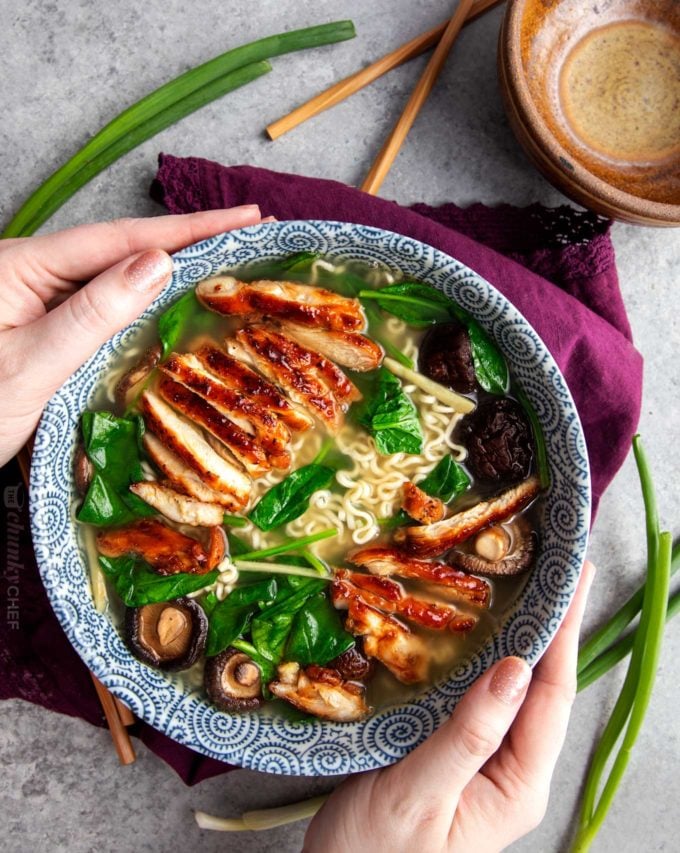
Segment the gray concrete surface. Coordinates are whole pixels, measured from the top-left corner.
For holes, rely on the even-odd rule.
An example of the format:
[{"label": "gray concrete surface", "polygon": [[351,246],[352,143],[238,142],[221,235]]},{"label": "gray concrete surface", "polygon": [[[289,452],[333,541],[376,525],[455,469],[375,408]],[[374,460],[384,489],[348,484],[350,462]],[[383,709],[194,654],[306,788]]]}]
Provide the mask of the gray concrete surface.
[{"label": "gray concrete surface", "polygon": [[[159,212],[146,195],[159,150],[300,172],[356,183],[362,178],[415,81],[422,61],[410,64],[274,144],[264,140],[262,127],[307,97],[444,18],[452,6],[444,0],[373,0],[333,0],[260,2],[196,0],[192,3],[71,0],[28,0],[20,5],[1,0],[2,123],[0,129],[0,221],[6,222],[28,192],[114,114],[167,79],[235,44],[278,31],[342,17],[354,18],[360,37],[343,45],[276,60],[273,74],[207,107],[134,151],[91,183],[53,218],[50,230],[83,221]],[[270,777],[242,771],[187,789],[166,766],[142,748],[136,765],[119,768],[107,733],[19,702],[0,705],[0,849],[7,851],[58,850],[79,851],[185,850],[294,851],[301,848],[304,825],[234,837],[198,832],[191,809],[235,815],[244,809],[280,804],[331,788],[331,782]],[[383,195],[404,202],[498,202],[559,204],[565,200],[530,167],[509,130],[498,94],[494,58],[501,11],[497,10],[466,29],[383,188]],[[663,522],[679,532],[678,378],[680,232],[615,225],[613,231],[623,289],[637,344],[646,357],[646,379],[641,429],[658,485]],[[678,714],[680,670],[680,620],[668,631],[658,682],[647,719],[618,796],[594,849],[598,851],[678,850],[680,729]],[[599,566],[586,619],[586,630],[592,627],[639,582],[644,544],[641,503],[632,459],[628,460],[604,500],[592,540],[591,557]],[[548,853],[565,849],[588,759],[618,692],[622,674],[619,670],[578,697],[565,748],[556,771],[548,814],[540,828],[511,848],[517,852]]]}]

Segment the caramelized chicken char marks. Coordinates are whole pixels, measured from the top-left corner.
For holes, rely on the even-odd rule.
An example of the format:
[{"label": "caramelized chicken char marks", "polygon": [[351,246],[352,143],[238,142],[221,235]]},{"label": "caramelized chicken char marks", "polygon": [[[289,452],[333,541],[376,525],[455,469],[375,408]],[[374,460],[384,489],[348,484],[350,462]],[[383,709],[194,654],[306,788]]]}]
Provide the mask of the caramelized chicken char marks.
[{"label": "caramelized chicken char marks", "polygon": [[497,496],[431,525],[403,527],[395,532],[395,540],[405,552],[416,557],[431,557],[440,555],[487,526],[509,517],[523,509],[536,498],[541,489],[539,478],[533,475],[526,480]]},{"label": "caramelized chicken char marks", "polygon": [[332,331],[286,322],[281,323],[282,331],[304,346],[317,350],[322,354],[336,363],[355,371],[362,372],[373,370],[380,366],[384,355],[381,347],[375,342],[364,335],[358,333],[338,331]]},{"label": "caramelized chicken char marks", "polygon": [[150,431],[145,431],[143,439],[144,446],[151,459],[160,470],[176,489],[200,502],[219,505],[224,509],[236,510],[241,506],[232,495],[212,488],[202,480],[198,474],[170,450]]},{"label": "caramelized chicken char marks", "polygon": [[[245,468],[252,477],[258,477],[271,470],[266,451],[254,441],[253,436],[243,430],[204,399],[169,377],[164,377],[160,382],[158,388],[160,395],[178,411],[219,440]],[[220,454],[228,462],[228,458]]]},{"label": "caramelized chicken char marks", "polygon": [[161,368],[164,373],[202,397],[243,430],[252,434],[254,441],[272,453],[272,464],[276,467],[287,468],[291,462],[287,447],[290,437],[290,431],[277,415],[242,393],[229,387],[218,378],[210,373],[196,355],[189,353],[182,355],[172,355]]},{"label": "caramelized chicken char marks", "polygon": [[374,657],[386,666],[400,682],[410,684],[424,681],[428,678],[429,660],[424,641],[392,617],[384,614],[364,602],[359,595],[346,595],[346,590],[333,584],[331,590],[331,597],[335,606],[339,609],[348,609],[345,628],[356,636],[362,636],[364,652],[367,656]]},{"label": "caramelized chicken char marks", "polygon": [[292,431],[299,432],[307,430],[314,425],[310,416],[294,407],[274,384],[266,380],[240,360],[214,346],[205,345],[196,352],[196,356],[206,369],[219,378],[224,384],[248,398],[251,403],[255,404],[272,413]]},{"label": "caramelized chicken char marks", "polygon": [[225,315],[267,317],[292,321],[298,324],[329,330],[346,331],[360,331],[365,328],[366,322],[359,300],[345,297],[331,291],[312,286],[287,282],[262,280],[245,283],[229,276],[206,279],[198,285],[196,292],[198,299],[209,309]]},{"label": "caramelized chicken char marks", "polygon": [[178,523],[201,527],[210,527],[222,525],[224,509],[218,504],[204,502],[180,493],[168,486],[154,481],[143,481],[129,486],[131,491],[167,518]]},{"label": "caramelized chicken char marks", "polygon": [[236,332],[236,339],[238,343],[252,359],[258,369],[269,379],[281,387],[293,400],[323,422],[332,433],[337,432],[342,425],[344,412],[347,406],[340,402],[319,376],[318,371],[304,367],[299,360],[290,360],[290,349],[279,339],[284,337],[261,326],[249,325]]},{"label": "caramelized chicken char marks", "polygon": [[363,687],[352,682],[344,681],[335,670],[309,664],[304,670],[296,662],[286,662],[278,666],[278,679],[268,685],[270,691],[277,697],[286,701],[301,710],[323,719],[345,722],[355,721],[363,719],[371,713],[372,709],[366,705]]},{"label": "caramelized chicken char marks", "polygon": [[154,519],[143,519],[125,527],[99,532],[96,537],[99,553],[107,557],[118,557],[127,554],[133,554],[141,557],[160,575],[169,575],[181,573],[203,574],[214,568],[205,550],[200,542],[173,529]]},{"label": "caramelized chicken char marks", "polygon": [[344,571],[337,572],[334,583],[338,584],[345,596],[358,595],[365,603],[383,611],[401,616],[410,621],[432,630],[448,630],[455,633],[466,633],[474,629],[477,623],[476,617],[464,614],[449,606],[426,601],[405,594],[400,584],[386,578]]},{"label": "caramelized chicken char marks", "polygon": [[203,481],[212,489],[230,496],[234,500],[227,505],[226,500],[220,502],[236,510],[241,509],[248,503],[252,484],[250,479],[240,468],[224,459],[212,449],[198,428],[181,417],[157,395],[149,391],[145,391],[140,400],[140,408],[144,417],[146,427],[176,456],[187,466],[195,471]]},{"label": "caramelized chicken char marks", "polygon": [[424,524],[431,524],[439,521],[445,516],[445,504],[438,498],[430,496],[416,485],[408,481],[403,486],[402,508],[411,518]]},{"label": "caramelized chicken char marks", "polygon": [[484,580],[456,569],[444,563],[417,559],[395,548],[378,545],[360,549],[349,556],[349,562],[367,569],[371,574],[382,577],[393,575],[425,581],[436,584],[443,594],[447,591],[456,599],[478,607],[489,607],[491,592],[489,584]]}]

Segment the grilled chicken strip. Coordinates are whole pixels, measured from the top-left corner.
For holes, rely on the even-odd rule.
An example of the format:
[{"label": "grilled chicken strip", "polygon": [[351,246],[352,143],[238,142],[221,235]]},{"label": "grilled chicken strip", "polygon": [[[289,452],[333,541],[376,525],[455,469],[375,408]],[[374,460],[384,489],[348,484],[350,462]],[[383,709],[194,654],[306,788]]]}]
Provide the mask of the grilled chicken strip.
[{"label": "grilled chicken strip", "polygon": [[291,433],[273,412],[250,399],[240,391],[232,389],[210,373],[196,355],[189,353],[182,355],[173,355],[162,365],[161,370],[172,378],[203,398],[244,431],[252,434],[257,443],[268,450],[272,463],[267,465],[268,470],[272,466],[286,469],[290,464],[290,455],[287,448]]},{"label": "grilled chicken strip", "polygon": [[440,555],[485,527],[508,517],[526,507],[540,492],[540,482],[537,476],[533,476],[499,495],[432,525],[407,527],[396,530],[394,537],[404,551],[418,557],[430,557]]},{"label": "grilled chicken strip", "polygon": [[425,643],[405,626],[392,617],[384,614],[362,601],[359,595],[346,596],[346,591],[332,584],[331,597],[336,608],[349,610],[344,627],[356,636],[363,636],[363,649],[367,656],[374,657],[386,666],[400,682],[407,684],[421,682],[427,679],[429,664]]},{"label": "grilled chicken strip", "polygon": [[233,499],[233,509],[238,510],[248,503],[252,484],[250,478],[234,464],[230,464],[210,447],[198,428],[176,414],[173,409],[156,394],[146,390],[141,398],[140,405],[147,428],[157,436],[163,444],[198,474],[203,481],[214,490],[230,495]]},{"label": "grilled chicken strip", "polygon": [[203,503],[220,505],[223,509],[238,509],[240,505],[235,500],[232,495],[212,489],[190,468],[177,456],[168,449],[153,433],[146,431],[143,438],[144,447],[152,460],[177,490]]},{"label": "grilled chicken strip", "polygon": [[[159,394],[178,411],[211,434],[223,444],[253,478],[259,477],[271,470],[266,451],[256,443],[252,435],[246,432],[205,400],[182,385],[165,376],[159,384]],[[229,456],[220,454],[225,461],[230,464]]]},{"label": "grilled chicken strip", "polygon": [[381,347],[367,336],[356,333],[339,331],[332,331],[286,322],[281,325],[284,333],[303,345],[319,352],[336,363],[355,371],[362,372],[373,370],[380,366],[384,354]]},{"label": "grilled chicken strip", "polygon": [[407,480],[403,487],[402,508],[411,518],[424,524],[431,524],[439,521],[445,516],[445,505],[440,499],[430,496],[417,486]]},{"label": "grilled chicken strip", "polygon": [[356,595],[364,602],[382,611],[395,614],[432,630],[448,630],[455,633],[467,633],[475,627],[478,621],[476,617],[460,613],[455,608],[422,600],[405,594],[400,584],[386,578],[341,571],[337,572],[334,584],[338,585],[337,595],[344,594],[347,598]]},{"label": "grilled chicken strip", "polygon": [[154,481],[142,481],[129,486],[131,491],[167,518],[178,523],[201,527],[210,527],[222,525],[224,511],[223,507],[214,503],[206,503],[178,492],[169,487]]},{"label": "grilled chicken strip", "polygon": [[196,295],[206,307],[221,314],[254,317],[271,317],[329,330],[346,331],[360,331],[365,328],[366,322],[359,300],[345,297],[325,289],[297,283],[263,280],[245,283],[229,276],[223,276],[204,280],[197,286]]},{"label": "grilled chicken strip", "polygon": [[118,557],[127,554],[133,554],[141,557],[160,575],[170,575],[181,573],[203,574],[215,567],[200,542],[177,531],[154,519],[143,519],[124,527],[103,531],[97,534],[97,544],[100,554],[109,557]]},{"label": "grilled chicken strip", "polygon": [[237,358],[214,346],[206,345],[197,350],[196,355],[205,368],[228,387],[244,396],[252,404],[256,404],[266,411],[276,416],[289,430],[297,432],[305,431],[313,426],[313,421],[310,416],[292,406],[275,385],[269,382]]},{"label": "grilled chicken strip", "polygon": [[237,342],[246,350],[258,369],[270,380],[276,382],[293,400],[319,419],[334,433],[342,426],[344,412],[351,402],[360,396],[358,391],[342,371],[322,356],[304,348],[282,335],[263,326],[249,325],[235,333]]},{"label": "grilled chicken strip", "polygon": [[378,545],[361,549],[349,556],[349,561],[368,570],[371,574],[383,577],[394,575],[426,581],[437,586],[437,591],[446,596],[476,606],[485,608],[489,606],[491,593],[489,584],[484,580],[458,570],[444,563],[416,559],[395,548]]},{"label": "grilled chicken strip", "polygon": [[303,670],[297,662],[286,662],[278,666],[278,681],[269,683],[269,690],[277,697],[285,700],[299,709],[322,719],[345,722],[362,720],[373,711],[366,704],[364,698],[364,689],[358,684],[343,681],[335,670],[312,665]]}]

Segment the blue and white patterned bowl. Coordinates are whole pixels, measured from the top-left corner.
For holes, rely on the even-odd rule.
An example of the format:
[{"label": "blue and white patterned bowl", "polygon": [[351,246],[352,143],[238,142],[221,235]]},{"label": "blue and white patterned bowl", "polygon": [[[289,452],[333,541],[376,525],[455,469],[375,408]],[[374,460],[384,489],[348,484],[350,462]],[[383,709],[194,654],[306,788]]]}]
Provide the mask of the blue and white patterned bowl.
[{"label": "blue and white patterned bowl", "polygon": [[[325,221],[295,221],[264,224],[224,234],[187,248],[176,255],[174,279],[143,316],[104,344],[58,391],[47,405],[37,432],[31,474],[30,504],[33,540],[42,578],[55,612],[73,646],[96,676],[141,718],[179,742],[204,754],[252,769],[280,774],[328,776],[382,767],[399,760],[443,723],[471,683],[498,658],[516,654],[532,665],[539,660],[559,626],[575,590],[586,549],[590,515],[590,481],[585,442],[574,403],[560,371],[535,330],[497,290],[460,262],[416,240],[372,227]],[[303,250],[319,252],[335,260],[357,259],[391,268],[441,289],[468,310],[500,344],[515,376],[535,407],[545,434],[553,481],[542,509],[540,557],[523,591],[504,616],[501,629],[447,678],[406,704],[386,708],[362,723],[289,722],[265,712],[230,716],[209,705],[202,696],[132,657],[111,622],[93,608],[85,557],[76,536],[76,523],[71,513],[74,496],[72,462],[80,414],[92,405],[93,397],[112,360],[134,342],[147,321],[189,287],[225,269],[257,260],[278,258]]]}]

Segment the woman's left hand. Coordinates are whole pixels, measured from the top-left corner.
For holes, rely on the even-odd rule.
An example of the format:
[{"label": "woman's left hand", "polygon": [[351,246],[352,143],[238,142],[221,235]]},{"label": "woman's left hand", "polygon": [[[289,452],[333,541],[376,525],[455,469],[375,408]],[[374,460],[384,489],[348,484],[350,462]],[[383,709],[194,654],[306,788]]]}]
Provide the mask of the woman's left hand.
[{"label": "woman's left hand", "polygon": [[0,465],[4,464],[23,446],[36,426],[42,409],[52,394],[106,339],[138,317],[168,283],[172,273],[172,261],[168,253],[224,231],[260,223],[260,210],[255,204],[237,208],[144,219],[127,219],[82,226],[49,235],[0,241],[0,401]]}]

